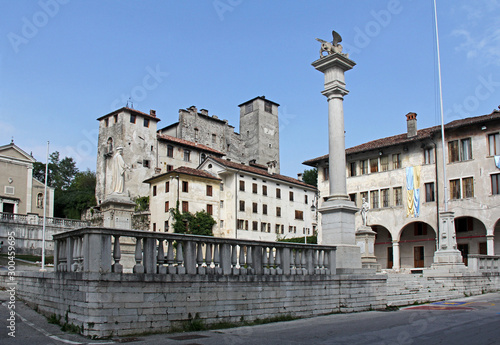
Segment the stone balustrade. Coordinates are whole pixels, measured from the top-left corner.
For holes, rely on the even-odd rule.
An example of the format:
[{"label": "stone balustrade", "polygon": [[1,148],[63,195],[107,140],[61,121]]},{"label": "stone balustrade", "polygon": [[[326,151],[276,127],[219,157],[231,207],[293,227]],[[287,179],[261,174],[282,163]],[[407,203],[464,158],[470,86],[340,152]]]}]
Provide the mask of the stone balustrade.
[{"label": "stone balustrade", "polygon": [[89,227],[58,234],[53,236],[55,244],[54,255],[55,269],[60,272],[107,272],[124,273],[124,267],[120,262],[122,258],[122,238],[132,238],[128,242],[135,246],[134,256],[135,264],[132,269],[132,273],[166,274],[229,275],[330,275],[336,273],[336,247],[282,242],[265,242],[179,234],[105,228],[93,228]]},{"label": "stone balustrade", "polygon": [[[22,224],[39,225],[43,225],[43,221],[44,217],[37,214],[19,214],[0,212],[0,221]],[[50,217],[46,217],[46,225],[51,226],[67,228],[77,228],[89,226],[90,222],[70,219]]]},{"label": "stone balustrade", "polygon": [[468,254],[468,267],[475,272],[480,273],[495,273],[500,274],[500,256],[481,255],[475,254]]}]

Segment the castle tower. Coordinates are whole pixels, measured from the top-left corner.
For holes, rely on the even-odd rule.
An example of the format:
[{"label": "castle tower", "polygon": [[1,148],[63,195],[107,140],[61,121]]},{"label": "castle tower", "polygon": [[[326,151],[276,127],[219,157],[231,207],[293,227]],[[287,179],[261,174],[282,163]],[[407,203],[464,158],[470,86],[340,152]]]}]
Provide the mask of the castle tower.
[{"label": "castle tower", "polygon": [[279,160],[279,127],[278,110],[279,104],[266,99],[264,96],[259,96],[239,105],[240,109],[240,135],[245,144],[245,156],[248,161],[253,160],[258,164],[267,166],[269,162],[276,162],[275,172],[279,173],[280,169]]},{"label": "castle tower", "polygon": [[[127,107],[123,107],[99,118],[99,130],[96,175],[96,200],[99,205],[111,197],[132,200],[137,197],[149,195],[149,185],[136,181],[143,181],[154,175],[154,170],[157,166],[157,147],[156,132],[158,119],[154,110],[148,114]],[[124,164],[121,170],[123,178],[117,187],[117,178],[113,176],[113,170],[119,150]]]}]

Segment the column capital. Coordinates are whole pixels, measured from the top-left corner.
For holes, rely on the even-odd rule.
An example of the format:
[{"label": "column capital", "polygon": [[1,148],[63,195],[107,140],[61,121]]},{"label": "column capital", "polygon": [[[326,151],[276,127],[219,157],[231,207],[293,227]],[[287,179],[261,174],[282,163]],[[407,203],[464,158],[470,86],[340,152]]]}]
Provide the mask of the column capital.
[{"label": "column capital", "polygon": [[349,91],[343,87],[339,85],[335,85],[328,88],[326,88],[321,92],[328,100],[329,101],[332,99],[339,99],[343,100],[343,96],[348,95]]}]

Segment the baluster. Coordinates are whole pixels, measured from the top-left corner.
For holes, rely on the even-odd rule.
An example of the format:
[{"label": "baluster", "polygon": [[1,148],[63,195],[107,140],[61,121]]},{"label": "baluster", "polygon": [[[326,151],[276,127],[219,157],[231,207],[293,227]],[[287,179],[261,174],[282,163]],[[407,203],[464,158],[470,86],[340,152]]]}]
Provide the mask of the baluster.
[{"label": "baluster", "polygon": [[72,251],[73,249],[73,256],[71,266],[71,271],[73,272],[77,272],[78,270],[78,254],[79,256],[78,249],[78,237],[74,237],[72,242],[73,246]]},{"label": "baluster", "polygon": [[291,249],[290,252],[290,274],[292,275],[296,275],[297,273],[296,267],[295,264],[296,260],[296,256],[298,252],[296,249]]},{"label": "baluster", "polygon": [[142,248],[141,246],[142,238],[138,237],[136,238],[135,253],[135,261],[136,263],[133,268],[133,273],[144,273],[144,266],[141,264],[142,260]]},{"label": "baluster", "polygon": [[220,266],[221,259],[220,257],[220,253],[219,244],[214,244],[214,273],[219,275],[222,274],[222,269]]},{"label": "baluster", "polygon": [[254,274],[252,254],[253,256],[252,250],[253,252],[253,250],[251,246],[247,246],[246,260],[247,268],[247,273],[250,274]]},{"label": "baluster", "polygon": [[247,267],[245,267],[245,251],[246,247],[242,246],[239,246],[239,260],[240,274],[245,275],[247,274]]},{"label": "baluster", "polygon": [[119,239],[120,237],[119,235],[115,235],[114,238],[113,255],[114,263],[112,266],[112,272],[118,273],[122,273],[123,271],[123,267],[120,263],[121,255],[121,251]]},{"label": "baluster", "polygon": [[262,258],[263,274],[267,275],[270,274],[269,266],[268,251],[268,247],[266,246],[263,247]]},{"label": "baluster", "polygon": [[166,274],[167,270],[167,268],[168,267],[164,266],[165,261],[164,248],[164,240],[160,239],[158,241],[158,246],[157,259],[158,265],[157,272],[160,274]]},{"label": "baluster", "polygon": [[332,255],[330,251],[326,250],[324,250],[324,260],[325,274],[332,274],[332,271],[330,265],[330,255]]},{"label": "baluster", "polygon": [[168,274],[173,274],[177,273],[177,270],[175,265],[174,264],[174,250],[175,250],[173,241],[167,240],[167,257],[166,261],[168,266],[167,268]]},{"label": "baluster", "polygon": [[176,258],[177,262],[177,273],[180,274],[184,274],[186,273],[186,269],[184,265],[183,249],[182,242],[177,242]]},{"label": "baluster", "polygon": [[235,275],[239,275],[239,271],[237,267],[237,246],[234,244],[233,246],[232,244],[231,260],[232,274]]},{"label": "baluster", "polygon": [[302,274],[306,275],[308,274],[307,265],[307,252],[304,248],[301,252],[301,264],[303,273]]},{"label": "baluster", "polygon": [[275,275],[276,273],[275,260],[274,249],[275,249],[274,247],[270,247],[269,250],[269,263],[270,273],[271,275]]},{"label": "baluster", "polygon": [[318,260],[319,250],[315,249],[312,249],[312,260],[314,272],[314,274],[320,274],[320,270],[318,264]]},{"label": "baluster", "polygon": [[212,244],[210,243],[206,243],[206,250],[205,259],[207,274],[212,274],[214,273],[214,269],[212,266],[213,261],[212,256]]},{"label": "baluster", "polygon": [[67,271],[67,258],[66,249],[67,239],[65,239],[61,240],[61,241],[59,257],[60,257],[59,271],[63,272]]},{"label": "baluster", "polygon": [[295,262],[296,270],[296,274],[299,275],[303,274],[302,267],[302,256],[304,255],[303,251],[297,249],[296,251]]},{"label": "baluster", "polygon": [[276,270],[276,274],[281,275],[283,274],[282,263],[282,254],[283,248],[276,248],[276,255],[275,260]]},{"label": "baluster", "polygon": [[198,242],[196,243],[195,243],[197,247],[197,254],[196,258],[197,266],[197,273],[202,275],[206,274],[206,269],[203,265],[204,260],[203,259],[203,254],[202,249],[203,243],[199,242]]},{"label": "baluster", "polygon": [[325,274],[324,263],[324,251],[322,250],[318,250],[318,266],[320,273],[318,274]]}]

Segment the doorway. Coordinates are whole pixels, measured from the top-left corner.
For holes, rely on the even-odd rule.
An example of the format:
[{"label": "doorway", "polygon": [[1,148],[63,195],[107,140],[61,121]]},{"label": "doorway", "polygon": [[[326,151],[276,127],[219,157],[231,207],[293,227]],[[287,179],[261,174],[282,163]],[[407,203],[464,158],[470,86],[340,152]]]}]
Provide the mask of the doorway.
[{"label": "doorway", "polygon": [[424,246],[417,246],[415,247],[414,248],[414,266],[415,268],[419,268],[424,267]]},{"label": "doorway", "polygon": [[467,244],[458,244],[458,249],[461,253],[462,254],[463,262],[466,265],[468,265],[468,259],[467,257],[469,253],[469,245]]}]

